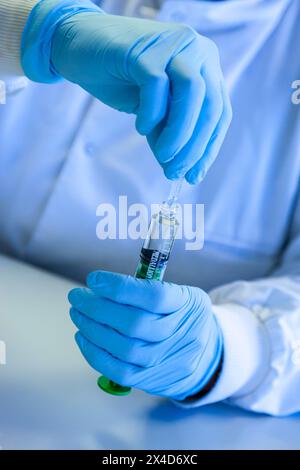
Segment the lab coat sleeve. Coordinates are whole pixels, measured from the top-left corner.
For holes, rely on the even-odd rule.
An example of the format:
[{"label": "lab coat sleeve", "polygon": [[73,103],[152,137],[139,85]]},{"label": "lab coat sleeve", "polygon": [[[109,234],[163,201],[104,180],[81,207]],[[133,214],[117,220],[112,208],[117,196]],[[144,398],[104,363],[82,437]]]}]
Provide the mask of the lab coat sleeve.
[{"label": "lab coat sleeve", "polygon": [[222,372],[216,384],[210,392],[201,399],[180,404],[185,407],[198,406],[219,401],[223,401],[249,410],[278,416],[291,414],[300,411],[300,203],[299,201],[291,227],[287,246],[276,269],[267,278],[250,281],[240,281],[219,287],[210,293],[214,311],[223,331],[224,343],[224,360]]},{"label": "lab coat sleeve", "polygon": [[2,93],[5,86],[7,94],[8,93],[16,91],[24,86],[28,82],[23,76],[23,71],[20,62],[20,53],[21,37],[28,17],[33,7],[37,4],[39,0],[0,0],[0,79],[2,87]]}]

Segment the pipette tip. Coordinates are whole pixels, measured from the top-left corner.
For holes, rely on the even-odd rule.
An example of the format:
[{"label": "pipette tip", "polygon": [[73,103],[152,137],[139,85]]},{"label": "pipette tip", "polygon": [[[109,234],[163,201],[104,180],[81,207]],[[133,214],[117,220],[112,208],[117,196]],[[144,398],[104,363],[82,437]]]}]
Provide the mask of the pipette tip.
[{"label": "pipette tip", "polygon": [[177,201],[183,184],[184,178],[182,178],[180,179],[172,182],[172,183],[169,195],[167,200],[166,203],[169,207],[172,207]]}]

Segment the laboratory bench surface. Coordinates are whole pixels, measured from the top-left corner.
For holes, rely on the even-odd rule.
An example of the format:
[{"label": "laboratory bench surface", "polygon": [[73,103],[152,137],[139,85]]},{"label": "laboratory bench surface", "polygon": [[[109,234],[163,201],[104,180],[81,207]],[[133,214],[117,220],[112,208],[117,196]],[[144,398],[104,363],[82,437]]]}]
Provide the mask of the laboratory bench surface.
[{"label": "laboratory bench surface", "polygon": [[114,397],[101,392],[96,383],[98,374],[89,367],[81,356],[73,338],[75,331],[68,314],[67,292],[77,284],[0,255],[0,449],[203,449],[300,449],[300,414],[283,418],[274,418],[263,415],[257,415],[221,404],[190,410],[179,409],[168,401],[135,390],[129,397]]}]

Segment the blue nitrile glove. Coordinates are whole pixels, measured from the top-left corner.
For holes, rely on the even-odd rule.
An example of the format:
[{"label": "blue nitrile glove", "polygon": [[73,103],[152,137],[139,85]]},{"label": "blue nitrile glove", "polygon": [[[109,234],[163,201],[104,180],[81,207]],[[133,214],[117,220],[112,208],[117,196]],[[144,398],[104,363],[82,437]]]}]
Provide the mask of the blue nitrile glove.
[{"label": "blue nitrile glove", "polygon": [[71,317],[79,331],[76,335],[76,340],[84,357],[92,367],[120,385],[138,388],[152,394],[182,400],[199,392],[208,382],[219,366],[222,354],[223,342],[221,332],[216,319],[212,312],[208,295],[199,288],[182,286],[164,282],[138,279],[130,276],[108,272],[100,271],[89,274],[87,279],[88,289],[73,289],[69,294],[69,300],[72,306],[70,311]]},{"label": "blue nitrile glove", "polygon": [[28,20],[22,39],[22,66],[27,76],[33,80],[43,82],[51,82],[63,77],[79,85],[104,103],[123,112],[136,114],[136,127],[139,133],[146,136],[153,152],[168,178],[175,179],[186,174],[186,178],[191,184],[201,180],[216,157],[226,134],[231,118],[231,108],[220,65],[217,48],[211,40],[198,34],[188,26],[106,14],[88,0],[74,1],[42,0],[33,10]]}]

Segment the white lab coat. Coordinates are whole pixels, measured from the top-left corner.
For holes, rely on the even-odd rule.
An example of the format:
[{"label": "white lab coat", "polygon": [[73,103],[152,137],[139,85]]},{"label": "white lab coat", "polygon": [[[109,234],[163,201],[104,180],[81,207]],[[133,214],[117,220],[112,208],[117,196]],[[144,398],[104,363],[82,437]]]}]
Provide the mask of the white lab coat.
[{"label": "white lab coat", "polygon": [[[202,251],[185,251],[184,241],[178,240],[168,268],[167,279],[180,283],[196,285],[209,291],[224,335],[225,353],[223,372],[216,386],[205,398],[187,406],[194,406],[226,399],[231,403],[255,411],[276,414],[289,414],[300,410],[300,213],[299,190],[300,160],[300,107],[292,104],[292,82],[300,77],[300,58],[296,47],[300,42],[300,2],[296,0],[237,0],[218,2],[174,0],[164,2],[156,17],[163,21],[177,21],[187,23],[216,42],[219,47],[222,65],[232,100],[234,116],[232,125],[220,155],[201,186],[183,188],[182,202],[205,203],[205,245]],[[106,107],[72,84],[64,82],[51,86],[30,83],[22,92],[7,98],[7,105],[0,107],[0,242],[2,251],[71,277],[81,279],[90,271],[98,268],[133,273],[136,265],[141,242],[132,240],[98,240],[96,236],[96,208],[101,202],[117,204],[119,195],[128,195],[128,203],[158,203],[166,196],[169,186],[143,138],[134,129],[134,118]],[[156,15],[149,0],[145,8],[145,2],[136,6],[131,13]],[[113,11],[123,3],[106,0],[106,10]]]}]

